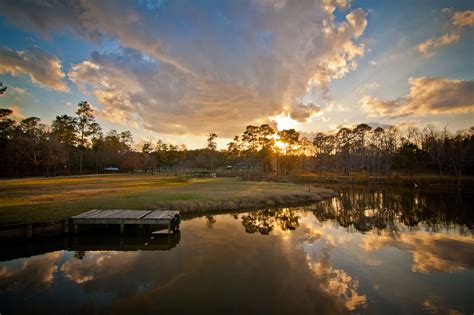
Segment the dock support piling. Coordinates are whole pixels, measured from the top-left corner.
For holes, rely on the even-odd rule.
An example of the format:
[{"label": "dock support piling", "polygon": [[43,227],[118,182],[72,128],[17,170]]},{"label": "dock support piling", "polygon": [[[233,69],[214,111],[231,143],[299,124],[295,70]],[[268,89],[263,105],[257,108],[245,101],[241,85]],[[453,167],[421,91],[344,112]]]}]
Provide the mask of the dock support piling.
[{"label": "dock support piling", "polygon": [[65,219],[64,222],[64,232],[65,234],[69,233],[69,219]]},{"label": "dock support piling", "polygon": [[79,229],[79,228],[78,224],[74,224],[74,234],[77,234]]},{"label": "dock support piling", "polygon": [[123,235],[124,233],[124,226],[125,226],[123,222],[120,224],[120,234]]},{"label": "dock support piling", "polygon": [[32,225],[30,222],[28,225],[27,223],[26,230],[26,236],[28,239],[32,238]]}]

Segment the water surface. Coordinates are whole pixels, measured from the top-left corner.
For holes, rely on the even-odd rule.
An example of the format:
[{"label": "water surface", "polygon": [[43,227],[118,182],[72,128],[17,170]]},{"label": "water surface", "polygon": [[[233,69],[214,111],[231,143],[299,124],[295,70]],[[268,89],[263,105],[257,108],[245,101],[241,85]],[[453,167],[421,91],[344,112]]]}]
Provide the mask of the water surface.
[{"label": "water surface", "polygon": [[430,192],[345,188],[338,188],[339,197],[305,207],[266,209],[245,213],[231,213],[191,218],[182,222],[181,233],[171,237],[130,233],[123,239],[113,231],[81,232],[77,238],[56,238],[34,243],[11,245],[3,244],[0,265],[0,314],[37,313],[223,313],[288,313],[372,313],[376,314],[425,313],[460,313],[471,314],[474,310],[474,250],[472,200],[471,194],[456,192]]}]

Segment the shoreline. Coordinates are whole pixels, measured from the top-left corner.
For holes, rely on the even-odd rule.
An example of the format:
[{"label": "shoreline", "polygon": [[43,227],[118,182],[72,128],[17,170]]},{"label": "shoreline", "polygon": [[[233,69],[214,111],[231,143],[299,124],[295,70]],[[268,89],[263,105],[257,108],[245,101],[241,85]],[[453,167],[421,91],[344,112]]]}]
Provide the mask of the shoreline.
[{"label": "shoreline", "polygon": [[[235,211],[246,211],[251,212],[266,208],[291,207],[301,206],[335,197],[337,195],[333,190],[321,188],[313,188],[318,191],[310,192],[305,192],[257,197],[233,198],[229,200],[189,201],[159,202],[154,210],[167,209],[179,210],[183,220],[192,217],[204,215],[212,215],[216,213],[225,213]],[[0,239],[22,239],[47,237],[63,235],[71,233],[70,218],[52,218],[48,220],[22,222],[6,224],[0,224]]]},{"label": "shoreline", "polygon": [[470,188],[474,187],[474,176],[464,176],[461,180],[461,185],[458,184],[456,177],[450,176],[438,176],[426,174],[422,174],[414,175],[412,179],[405,175],[392,175],[388,177],[381,177],[365,176],[367,177],[357,176],[351,177],[339,175],[332,176],[302,175],[297,174],[290,177],[284,176],[263,176],[260,174],[247,174],[241,177],[245,180],[254,181],[271,181],[279,183],[292,183],[304,185],[322,185],[326,184],[337,185],[365,185],[376,186],[399,187],[406,187],[441,188]]},{"label": "shoreline", "polygon": [[259,209],[268,207],[297,206],[303,204],[317,202],[334,197],[337,195],[332,189],[316,188],[319,192],[311,192],[293,193],[286,195],[273,195],[258,197],[231,198],[224,200],[192,201],[158,202],[158,209],[166,209],[179,210],[181,214],[190,214],[203,213],[217,211],[227,211],[249,209]]},{"label": "shoreline", "polygon": [[195,178],[185,179],[174,176],[140,175],[102,175],[68,178],[34,178],[0,182],[0,198],[3,202],[0,206],[0,226],[59,220],[63,220],[92,209],[155,210],[174,209],[180,211],[184,214],[204,212],[237,210],[281,206],[290,206],[318,201],[335,195],[334,190],[321,188],[306,184],[246,181],[236,178]]}]

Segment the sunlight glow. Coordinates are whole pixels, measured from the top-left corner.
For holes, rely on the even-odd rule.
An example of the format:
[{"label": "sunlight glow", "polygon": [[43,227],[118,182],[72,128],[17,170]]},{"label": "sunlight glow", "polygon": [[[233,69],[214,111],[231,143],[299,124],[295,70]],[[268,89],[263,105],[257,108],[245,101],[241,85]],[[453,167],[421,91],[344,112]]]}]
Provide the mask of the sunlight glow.
[{"label": "sunlight glow", "polygon": [[275,141],[275,145],[278,149],[283,150],[285,149],[285,144],[283,142],[279,141]]},{"label": "sunlight glow", "polygon": [[301,123],[284,114],[280,114],[280,115],[272,117],[271,116],[271,120],[275,121],[277,124],[277,126],[278,130],[291,129],[293,129],[300,125]]}]

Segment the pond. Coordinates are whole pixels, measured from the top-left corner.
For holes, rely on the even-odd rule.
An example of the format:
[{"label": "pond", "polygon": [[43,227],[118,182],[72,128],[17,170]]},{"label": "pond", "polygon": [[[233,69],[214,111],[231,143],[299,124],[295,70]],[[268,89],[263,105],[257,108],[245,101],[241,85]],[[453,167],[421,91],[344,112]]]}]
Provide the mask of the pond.
[{"label": "pond", "polygon": [[172,236],[127,234],[123,239],[112,231],[83,231],[76,237],[63,237],[16,245],[3,244],[0,265],[0,314],[39,313],[111,313],[223,313],[293,314],[319,313],[323,314],[346,313],[460,313],[471,314],[474,310],[474,219],[472,194],[467,193],[343,187],[336,187],[339,197],[304,207],[269,209],[248,212],[220,214],[183,219],[180,233]]}]

